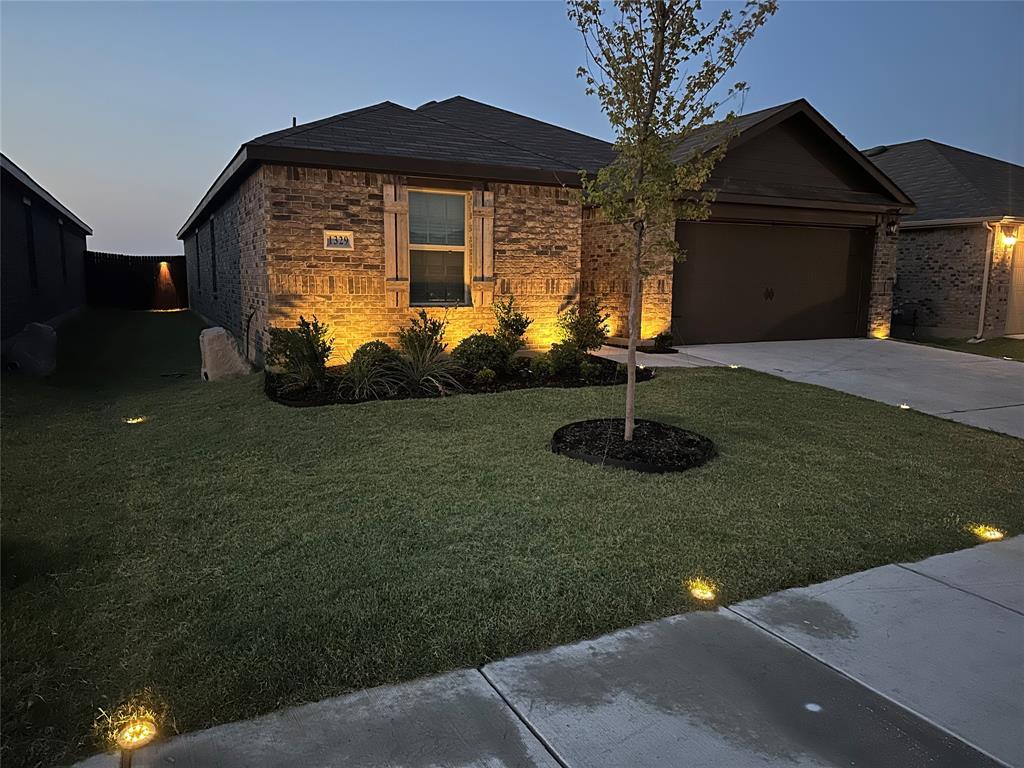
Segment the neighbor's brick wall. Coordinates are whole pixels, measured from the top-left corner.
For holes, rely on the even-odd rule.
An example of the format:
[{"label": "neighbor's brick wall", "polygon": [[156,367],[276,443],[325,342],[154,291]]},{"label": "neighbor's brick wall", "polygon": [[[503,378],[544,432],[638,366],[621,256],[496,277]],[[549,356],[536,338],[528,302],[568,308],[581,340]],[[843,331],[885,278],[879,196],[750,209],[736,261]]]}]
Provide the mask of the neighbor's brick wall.
[{"label": "neighbor's brick wall", "polygon": [[887,338],[890,334],[893,303],[893,288],[896,276],[896,270],[898,235],[887,234],[885,217],[880,217],[880,221],[876,226],[873,246],[868,311],[868,335],[877,338]]},{"label": "neighbor's brick wall", "polygon": [[[343,361],[361,344],[376,338],[395,344],[398,331],[417,310],[388,308],[385,301],[383,185],[389,178],[380,174],[291,166],[264,166],[262,174],[267,210],[266,225],[267,320],[271,326],[292,327],[300,315],[316,317],[329,325],[334,341],[334,361]],[[575,192],[558,188],[494,183],[494,241],[495,299],[512,294],[534,320],[527,337],[531,346],[546,346],[558,338],[555,323],[558,311],[576,300],[579,292],[582,211]],[[491,331],[494,321],[492,307],[455,307],[447,310],[449,348],[476,330]],[[323,250],[323,229],[353,230],[355,243],[353,252]],[[444,309],[430,308],[430,315],[445,315]]]},{"label": "neighbor's brick wall", "polygon": [[[898,241],[897,278],[894,294],[894,324],[900,325],[899,335],[909,334],[914,325],[915,311],[917,335],[937,337],[968,337],[976,334],[984,271],[985,254],[988,246],[988,232],[981,224],[970,226],[901,230]],[[993,319],[1001,311],[1005,319],[1006,297],[998,297],[997,279],[990,282],[989,303]]]},{"label": "neighbor's brick wall", "polygon": [[[610,334],[617,337],[628,337],[628,317],[630,293],[629,266],[634,247],[634,232],[629,225],[609,223],[598,209],[590,208],[583,211],[581,278],[581,295],[596,300],[611,316],[608,322]],[[641,318],[641,338],[649,339],[661,332],[671,329],[672,307],[672,285],[674,262],[669,254],[646,256],[643,263]]]}]

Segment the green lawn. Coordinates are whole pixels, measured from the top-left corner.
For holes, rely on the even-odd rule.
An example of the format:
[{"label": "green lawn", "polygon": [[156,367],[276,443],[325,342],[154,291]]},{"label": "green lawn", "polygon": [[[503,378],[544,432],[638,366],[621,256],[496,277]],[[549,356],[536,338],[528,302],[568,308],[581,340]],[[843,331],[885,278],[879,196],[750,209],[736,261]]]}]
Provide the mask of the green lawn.
[{"label": "green lawn", "polygon": [[978,343],[969,343],[963,339],[954,339],[932,340],[911,343],[921,343],[931,346],[990,357],[1007,358],[1017,361],[1024,362],[1024,340],[1001,337],[1000,338],[988,339]]},{"label": "green lawn", "polygon": [[[582,464],[551,454],[546,445],[554,429],[570,420],[620,414],[623,387],[531,391],[295,410],[267,402],[258,375],[225,383],[198,382],[197,321],[188,314],[85,316],[65,337],[79,340],[78,371],[65,371],[48,385],[5,378],[2,416],[3,564],[3,765],[51,765],[90,753],[89,728],[96,711],[148,686],[168,701],[180,730],[195,729],[358,688],[484,662],[694,608],[680,581],[698,573],[720,582],[723,601],[739,600],[899,560],[914,559],[975,544],[962,527],[975,520],[1016,532],[1024,530],[1024,442],[857,398],[744,370],[709,368],[667,372],[638,388],[639,414],[697,430],[715,439],[721,454],[706,466],[680,475],[646,476]],[[142,356],[126,368],[109,349],[110,338],[137,343]],[[126,426],[121,418],[138,414],[148,421]],[[185,369],[188,379],[161,377]]]}]

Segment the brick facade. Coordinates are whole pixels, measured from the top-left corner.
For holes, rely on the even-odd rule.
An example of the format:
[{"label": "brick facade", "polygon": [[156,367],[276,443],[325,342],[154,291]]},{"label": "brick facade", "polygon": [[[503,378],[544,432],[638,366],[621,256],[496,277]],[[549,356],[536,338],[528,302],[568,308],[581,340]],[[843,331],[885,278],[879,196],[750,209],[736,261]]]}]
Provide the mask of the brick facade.
[{"label": "brick facade", "polygon": [[[202,274],[197,276],[196,235],[189,235],[185,242],[193,307],[210,321],[224,326],[244,343],[247,320],[252,312],[249,356],[261,363],[267,326],[292,327],[301,315],[317,318],[328,325],[334,341],[334,363],[346,360],[357,346],[376,338],[395,344],[398,331],[418,309],[387,307],[385,287],[383,184],[392,178],[382,174],[305,167],[264,165],[257,170],[218,209],[213,219],[216,227],[218,293],[213,297],[208,223],[199,228],[198,251]],[[508,184],[490,184],[494,197],[494,298],[512,295],[534,321],[526,339],[531,346],[545,347],[557,339],[556,314],[577,300],[579,293],[581,240],[581,207],[576,192],[562,188]],[[446,338],[450,348],[471,332],[492,330],[494,321],[491,305],[427,309],[431,315],[448,317]],[[323,246],[324,229],[352,230],[355,242],[354,251],[326,251]],[[235,229],[234,237],[221,229],[230,225]]]},{"label": "brick facade", "polygon": [[[936,337],[969,337],[976,334],[987,250],[990,245],[988,231],[980,224],[975,225],[924,229],[903,229],[899,235],[894,323],[898,323],[900,335],[909,333],[916,323],[917,335]],[[990,282],[990,301],[994,296]]]},{"label": "brick facade", "polygon": [[[628,225],[614,224],[607,221],[598,209],[588,208],[583,213],[582,239],[581,292],[584,297],[594,298],[610,314],[609,329],[613,337],[628,338],[628,317],[630,293],[629,274],[629,260],[634,248],[634,232]],[[668,254],[645,258],[642,265],[641,304],[641,339],[651,339],[659,333],[671,330],[672,308],[672,285],[674,262]]]}]

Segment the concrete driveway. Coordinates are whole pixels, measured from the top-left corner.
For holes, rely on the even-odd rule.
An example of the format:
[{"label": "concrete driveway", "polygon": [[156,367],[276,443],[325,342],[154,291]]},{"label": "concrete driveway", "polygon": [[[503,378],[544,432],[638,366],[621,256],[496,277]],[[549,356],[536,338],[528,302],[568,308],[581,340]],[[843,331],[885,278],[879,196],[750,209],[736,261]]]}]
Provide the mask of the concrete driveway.
[{"label": "concrete driveway", "polygon": [[773,374],[791,380],[820,385],[893,405],[907,404],[913,409],[975,426],[1024,438],[1024,363],[889,340],[859,339],[812,340],[704,345],[683,348],[681,359],[692,364],[699,360],[725,365],[733,364]]}]

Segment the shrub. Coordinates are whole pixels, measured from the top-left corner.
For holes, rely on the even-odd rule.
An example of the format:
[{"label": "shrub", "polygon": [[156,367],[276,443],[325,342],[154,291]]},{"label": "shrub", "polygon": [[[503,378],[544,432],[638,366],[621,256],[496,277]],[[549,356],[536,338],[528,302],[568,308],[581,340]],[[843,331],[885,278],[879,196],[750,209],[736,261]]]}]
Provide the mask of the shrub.
[{"label": "shrub", "polygon": [[508,363],[508,371],[511,376],[530,376],[530,358],[525,356],[513,356]]},{"label": "shrub", "polygon": [[478,370],[474,377],[474,384],[480,388],[488,388],[494,385],[497,378],[497,374],[493,369],[484,367]]},{"label": "shrub", "polygon": [[418,345],[407,345],[397,369],[402,381],[402,385],[411,395],[422,395],[441,396],[462,389],[456,377],[461,371],[455,362],[444,355],[443,345],[422,343]]},{"label": "shrub", "polygon": [[530,359],[529,370],[535,379],[542,381],[546,381],[552,377],[553,373],[551,362],[549,357],[546,353]]},{"label": "shrub", "polygon": [[421,357],[429,350],[435,349],[442,353],[445,348],[443,339],[448,319],[431,318],[424,309],[420,309],[416,316],[410,320],[409,325],[400,329],[398,333],[398,345],[401,352],[407,356],[417,355]]},{"label": "shrub", "polygon": [[357,400],[380,399],[393,396],[398,392],[403,382],[403,378],[399,369],[401,358],[398,352],[382,341],[371,341],[359,347],[353,354],[348,364],[343,368],[338,384],[338,396],[344,399]]},{"label": "shrub", "polygon": [[354,366],[369,369],[384,365],[396,365],[400,358],[399,352],[383,341],[376,340],[365,343],[355,350],[350,359],[349,366]]},{"label": "shrub", "polygon": [[604,368],[600,363],[595,360],[584,360],[579,366],[579,373],[581,378],[588,383],[599,383],[604,377]]},{"label": "shrub", "polygon": [[663,331],[655,336],[654,341],[654,348],[659,351],[669,351],[673,346],[673,337],[671,332],[667,331]]},{"label": "shrub", "polygon": [[269,365],[283,368],[284,389],[312,389],[322,390],[328,381],[326,365],[333,348],[333,339],[327,339],[327,326],[319,323],[315,315],[311,322],[300,316],[296,329],[269,328],[270,341],[266,354],[266,360]]},{"label": "shrub", "polygon": [[559,314],[557,324],[564,336],[564,342],[569,344],[584,352],[600,348],[607,338],[608,334],[606,323],[610,316],[594,300],[583,299]]},{"label": "shrub", "polygon": [[461,341],[452,351],[452,357],[466,373],[474,374],[483,369],[490,369],[494,372],[503,372],[507,369],[509,355],[504,345],[494,336],[484,333],[474,333]]},{"label": "shrub", "polygon": [[552,373],[557,378],[563,379],[579,377],[581,365],[586,361],[586,353],[572,342],[564,341],[552,345],[548,355]]},{"label": "shrub", "polygon": [[495,331],[494,335],[507,351],[508,357],[525,346],[524,336],[533,320],[515,306],[515,297],[511,295],[506,299],[500,299],[494,302],[493,309],[496,321]]}]

